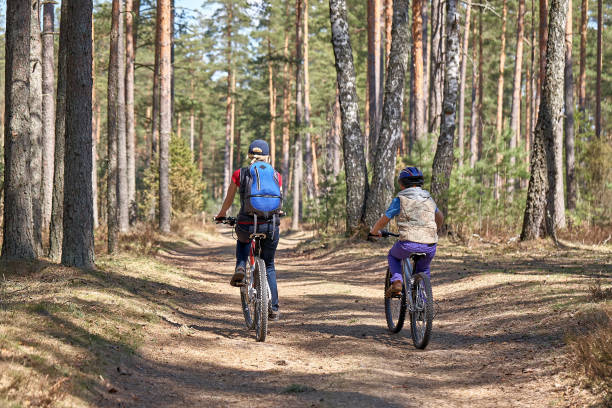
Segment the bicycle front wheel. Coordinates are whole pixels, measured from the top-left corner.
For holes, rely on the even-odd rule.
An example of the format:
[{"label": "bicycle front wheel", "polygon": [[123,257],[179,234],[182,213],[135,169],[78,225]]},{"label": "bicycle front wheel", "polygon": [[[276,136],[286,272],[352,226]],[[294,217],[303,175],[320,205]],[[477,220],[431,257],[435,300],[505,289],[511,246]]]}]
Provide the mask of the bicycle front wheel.
[{"label": "bicycle front wheel", "polygon": [[385,280],[385,312],[388,329],[392,333],[398,333],[403,328],[406,311],[406,295],[405,284],[400,295],[389,297],[386,296],[387,290],[389,288],[391,275],[388,267]]},{"label": "bicycle front wheel", "polygon": [[411,332],[414,346],[419,349],[424,349],[428,344],[430,340],[432,331],[432,324],[434,312],[432,289],[429,277],[423,273],[414,274],[414,281],[411,292],[412,304],[410,313],[411,321]]},{"label": "bicycle front wheel", "polygon": [[268,318],[268,305],[269,301],[268,292],[268,286],[266,269],[264,261],[260,258],[256,258],[255,279],[256,300],[255,311],[255,319],[256,341],[260,342],[264,342],[267,334]]}]

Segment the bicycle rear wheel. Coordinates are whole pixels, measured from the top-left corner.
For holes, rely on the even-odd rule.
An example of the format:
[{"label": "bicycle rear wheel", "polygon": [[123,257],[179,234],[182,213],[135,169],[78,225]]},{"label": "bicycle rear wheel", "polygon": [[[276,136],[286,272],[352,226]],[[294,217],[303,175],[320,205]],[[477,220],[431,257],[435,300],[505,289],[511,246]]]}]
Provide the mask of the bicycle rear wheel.
[{"label": "bicycle rear wheel", "polygon": [[247,275],[245,280],[246,284],[240,288],[242,308],[245,320],[246,328],[250,330],[254,329],[255,325],[255,321],[254,317],[255,315],[256,296],[255,295],[256,291],[255,286],[255,276],[253,268],[247,265]]},{"label": "bicycle rear wheel", "polygon": [[412,302],[412,310],[410,311],[411,323],[411,332],[414,346],[419,349],[424,349],[428,344],[431,338],[434,309],[432,289],[429,277],[423,273],[419,273],[414,276],[414,281],[411,292]]},{"label": "bicycle rear wheel", "polygon": [[256,341],[260,342],[264,342],[267,334],[268,318],[268,305],[269,301],[268,294],[268,287],[266,269],[264,261],[260,258],[256,258],[255,273],[255,287],[256,293],[255,300],[256,304],[255,309],[255,319]]},{"label": "bicycle rear wheel", "polygon": [[400,295],[389,297],[386,296],[387,289],[389,288],[391,275],[388,267],[385,280],[385,312],[388,329],[392,333],[398,333],[402,328],[404,324],[406,311],[406,295],[405,284]]}]

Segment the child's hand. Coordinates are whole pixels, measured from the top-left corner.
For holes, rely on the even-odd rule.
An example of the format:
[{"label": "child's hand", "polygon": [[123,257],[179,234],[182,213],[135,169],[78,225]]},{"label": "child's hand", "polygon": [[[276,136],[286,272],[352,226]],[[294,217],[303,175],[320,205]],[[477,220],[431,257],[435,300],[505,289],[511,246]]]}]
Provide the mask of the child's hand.
[{"label": "child's hand", "polygon": [[377,241],[381,236],[382,238],[382,233],[379,231],[377,231],[371,230],[368,235],[368,240],[375,241]]}]

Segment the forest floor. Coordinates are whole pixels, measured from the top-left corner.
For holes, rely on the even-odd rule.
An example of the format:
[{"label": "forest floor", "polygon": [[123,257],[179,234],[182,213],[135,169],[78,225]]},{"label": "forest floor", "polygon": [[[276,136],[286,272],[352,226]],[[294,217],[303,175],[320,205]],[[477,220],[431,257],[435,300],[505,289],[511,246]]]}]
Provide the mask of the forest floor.
[{"label": "forest floor", "polygon": [[424,352],[412,346],[409,326],[396,336],[387,333],[383,305],[383,280],[389,243],[342,243],[334,247],[311,243],[310,250],[296,250],[296,245],[313,240],[303,233],[283,237],[276,260],[281,304],[281,321],[271,323],[266,343],[256,343],[252,332],[245,330],[238,290],[228,284],[233,268],[234,240],[220,227],[218,232],[190,231],[187,239],[160,242],[162,249],[154,255],[132,250],[115,257],[100,256],[97,271],[86,272],[43,263],[1,265],[0,276],[0,407],[425,407],[454,406],[487,407],[573,407],[596,406],[599,396],[578,386],[578,377],[570,370],[565,341],[590,312],[610,308],[612,301],[595,301],[589,291],[597,280],[606,288],[612,286],[612,247],[574,246],[558,250],[546,243],[462,246],[443,240],[431,269],[437,308],[432,341]]}]

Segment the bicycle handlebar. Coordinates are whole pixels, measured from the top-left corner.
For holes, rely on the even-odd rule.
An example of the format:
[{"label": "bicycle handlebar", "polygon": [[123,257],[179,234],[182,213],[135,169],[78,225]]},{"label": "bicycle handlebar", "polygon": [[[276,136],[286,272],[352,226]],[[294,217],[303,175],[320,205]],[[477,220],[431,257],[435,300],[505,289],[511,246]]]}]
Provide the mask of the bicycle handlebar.
[{"label": "bicycle handlebar", "polygon": [[[213,221],[219,224],[226,224],[232,226],[236,225],[237,221],[237,217],[215,217],[214,216]],[[277,215],[280,217],[285,217],[287,214],[284,212],[282,212]]]},{"label": "bicycle handlebar", "polygon": [[[397,237],[401,236],[398,234],[393,233],[386,230],[381,230],[380,233],[381,233],[381,237],[386,238],[390,236]],[[369,233],[368,236],[369,237],[379,237],[379,236]]]}]

